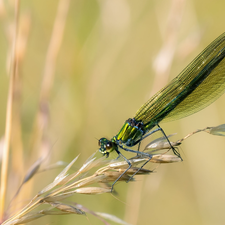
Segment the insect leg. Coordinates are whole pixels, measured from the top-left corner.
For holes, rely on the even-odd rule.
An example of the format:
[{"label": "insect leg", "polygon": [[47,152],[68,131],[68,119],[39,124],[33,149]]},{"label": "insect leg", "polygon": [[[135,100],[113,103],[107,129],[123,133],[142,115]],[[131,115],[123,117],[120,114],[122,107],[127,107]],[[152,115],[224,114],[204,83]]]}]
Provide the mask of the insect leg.
[{"label": "insect leg", "polygon": [[149,158],[136,172],[135,172],[130,178],[127,182],[127,183],[140,171],[152,158],[152,156],[150,157]]},{"label": "insect leg", "polygon": [[138,151],[137,156],[139,156],[140,149],[141,142],[141,140],[138,144],[138,148],[137,153]]},{"label": "insect leg", "polygon": [[124,156],[122,155],[118,149],[116,149],[117,154],[120,156],[124,158],[124,159],[128,164],[129,165],[127,169],[115,180],[111,187],[111,193],[113,190],[113,188],[117,181],[132,167],[132,165],[128,159]]},{"label": "insect leg", "polygon": [[142,140],[154,133],[160,130],[162,130],[161,126],[160,128],[159,126],[158,128],[150,132],[144,136],[143,136],[141,140]]},{"label": "insect leg", "polygon": [[152,155],[144,152],[134,150],[125,148],[123,146],[119,145],[119,147],[126,151],[139,154],[139,155],[143,155],[148,157],[152,157]]},{"label": "insect leg", "polygon": [[135,153],[138,152],[139,155],[143,155],[149,157],[149,159],[135,172],[130,178],[127,182],[129,182],[142,168],[152,159],[152,155],[144,152],[141,152],[125,148],[122,146],[120,146],[123,150]]},{"label": "insect leg", "polygon": [[160,129],[162,133],[167,140],[174,154],[177,156],[183,161],[183,160],[179,153],[171,144],[163,129],[157,124],[159,131]]}]

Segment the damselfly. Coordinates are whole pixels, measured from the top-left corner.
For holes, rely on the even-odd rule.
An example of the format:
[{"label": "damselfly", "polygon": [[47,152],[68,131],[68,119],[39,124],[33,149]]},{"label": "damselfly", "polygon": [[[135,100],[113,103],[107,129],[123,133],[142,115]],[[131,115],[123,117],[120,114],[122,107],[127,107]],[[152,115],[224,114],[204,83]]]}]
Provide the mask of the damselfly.
[{"label": "damselfly", "polygon": [[[110,140],[102,137],[99,141],[99,151],[104,155],[108,156],[110,152],[115,151],[128,163],[128,167],[126,171],[113,183],[112,187],[131,167],[131,163],[126,157],[121,154],[121,149],[127,151],[143,155],[149,157],[149,160],[144,163],[141,168],[152,159],[152,155],[145,152],[136,151],[129,148],[141,143],[141,141],[150,135],[158,131],[162,132],[169,142],[167,137],[159,125],[160,121],[170,121],[182,118],[188,116],[201,110],[213,102],[224,93],[225,89],[225,33],[223,33],[203,50],[185,69],[166,86],[149,99],[137,112],[133,118],[126,120],[120,131]],[[172,145],[170,145],[175,155],[180,156],[179,154]]]}]

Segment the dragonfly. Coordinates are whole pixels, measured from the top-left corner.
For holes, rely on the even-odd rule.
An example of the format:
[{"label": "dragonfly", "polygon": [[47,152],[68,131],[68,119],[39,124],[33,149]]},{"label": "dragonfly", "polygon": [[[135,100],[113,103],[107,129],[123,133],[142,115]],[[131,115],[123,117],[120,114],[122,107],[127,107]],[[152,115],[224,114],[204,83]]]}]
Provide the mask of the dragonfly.
[{"label": "dragonfly", "polygon": [[[225,33],[223,33],[205,48],[184,70],[167,85],[150,98],[136,113],[134,117],[127,119],[120,130],[112,139],[102,138],[99,141],[99,151],[108,158],[110,153],[114,151],[127,162],[128,167],[115,181],[112,185],[112,191],[115,184],[131,167],[131,162],[120,152],[122,150],[142,155],[148,157],[148,159],[140,168],[140,169],[151,160],[152,155],[142,151],[139,151],[140,143],[150,135],[160,130],[169,143],[170,142],[162,128],[159,125],[160,122],[167,122],[183,118],[199,111],[211,104],[225,92]],[[170,146],[174,154],[181,158],[181,156],[170,143]],[[130,148],[136,145],[139,147],[137,151]]]}]

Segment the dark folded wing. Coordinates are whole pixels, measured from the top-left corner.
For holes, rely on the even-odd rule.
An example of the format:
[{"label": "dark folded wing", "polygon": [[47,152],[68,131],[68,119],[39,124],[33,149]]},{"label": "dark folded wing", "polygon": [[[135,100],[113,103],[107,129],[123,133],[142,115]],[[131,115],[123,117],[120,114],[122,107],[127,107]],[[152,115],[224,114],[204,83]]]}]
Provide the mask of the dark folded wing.
[{"label": "dark folded wing", "polygon": [[143,105],[137,112],[134,118],[138,121],[141,120],[144,124],[155,123],[162,121],[171,121],[185,117],[197,112],[213,102],[225,92],[225,33],[223,33],[204,50],[175,78],[165,87],[158,92]]}]

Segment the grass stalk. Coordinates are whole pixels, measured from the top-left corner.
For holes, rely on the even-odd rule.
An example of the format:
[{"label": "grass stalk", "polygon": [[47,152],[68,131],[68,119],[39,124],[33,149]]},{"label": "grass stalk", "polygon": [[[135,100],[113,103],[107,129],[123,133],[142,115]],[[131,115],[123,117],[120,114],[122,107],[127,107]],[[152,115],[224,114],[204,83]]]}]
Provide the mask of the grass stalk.
[{"label": "grass stalk", "polygon": [[4,218],[5,201],[6,197],[7,182],[8,176],[9,153],[10,145],[11,134],[12,122],[12,112],[13,96],[14,84],[17,71],[16,49],[17,36],[17,32],[19,13],[19,0],[15,0],[15,7],[14,28],[14,37],[12,49],[11,60],[11,66],[10,75],[9,80],[10,78],[9,85],[8,96],[6,114],[5,136],[3,151],[2,167],[1,174],[1,181],[0,202],[0,220],[1,222]]},{"label": "grass stalk", "polygon": [[62,41],[68,12],[70,3],[70,0],[59,0],[58,7],[55,19],[51,36],[49,45],[47,51],[45,65],[43,75],[42,85],[41,87],[39,105],[39,109],[37,113],[35,122],[34,127],[32,145],[31,149],[37,149],[40,144],[41,144],[43,136],[44,131],[47,126],[49,122],[48,108],[49,96],[51,92],[54,80],[56,62],[59,50],[61,46]]},{"label": "grass stalk", "polygon": [[[128,166],[126,162],[116,160],[110,161],[103,158],[97,159],[94,158],[85,163],[79,170],[70,174],[69,170],[77,159],[77,157],[67,166],[66,166],[52,182],[36,194],[32,200],[21,210],[6,220],[2,225],[14,225],[28,222],[47,215],[77,214],[84,216],[86,212],[90,213],[90,210],[85,210],[85,207],[77,208],[76,203],[69,203],[62,201],[76,194],[83,194],[94,195],[98,194],[111,193],[111,188],[109,183],[114,182],[117,178]],[[128,171],[119,181],[129,181],[133,173],[139,169],[138,165],[149,159],[144,157],[143,157],[129,159],[133,166],[132,171]],[[151,173],[151,170],[141,169],[136,175],[147,175]],[[49,208],[37,211],[36,208],[47,204]],[[160,155],[161,159],[166,163],[170,163],[166,156]],[[94,167],[101,167],[93,171]],[[172,161],[177,163],[177,158]],[[152,158],[157,158],[156,155]],[[83,177],[84,173],[87,176]],[[101,186],[99,188],[95,185]]]}]

